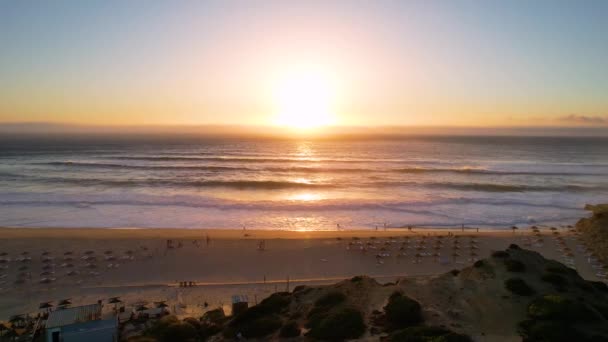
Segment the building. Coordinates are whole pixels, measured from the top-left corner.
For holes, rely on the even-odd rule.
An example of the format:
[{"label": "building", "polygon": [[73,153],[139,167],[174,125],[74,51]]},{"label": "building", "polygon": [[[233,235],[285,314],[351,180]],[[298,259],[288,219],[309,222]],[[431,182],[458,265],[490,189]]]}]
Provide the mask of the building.
[{"label": "building", "polygon": [[232,315],[235,316],[246,310],[248,307],[248,297],[245,295],[233,295],[232,298]]},{"label": "building", "polygon": [[60,309],[50,312],[45,327],[45,342],[75,342],[79,341],[96,342],[114,342],[118,341],[118,326],[116,316],[109,319],[102,319],[102,308],[101,304],[91,304],[82,306]]}]

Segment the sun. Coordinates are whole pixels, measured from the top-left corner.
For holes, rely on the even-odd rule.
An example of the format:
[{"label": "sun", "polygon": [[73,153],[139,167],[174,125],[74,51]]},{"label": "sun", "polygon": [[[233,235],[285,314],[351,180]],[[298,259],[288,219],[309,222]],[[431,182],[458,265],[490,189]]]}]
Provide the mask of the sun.
[{"label": "sun", "polygon": [[335,118],[334,112],[335,92],[334,82],[328,73],[318,69],[310,68],[299,68],[286,73],[279,81],[275,87],[274,94],[277,114],[276,112],[275,125],[284,126],[301,129],[309,129],[334,124]]}]

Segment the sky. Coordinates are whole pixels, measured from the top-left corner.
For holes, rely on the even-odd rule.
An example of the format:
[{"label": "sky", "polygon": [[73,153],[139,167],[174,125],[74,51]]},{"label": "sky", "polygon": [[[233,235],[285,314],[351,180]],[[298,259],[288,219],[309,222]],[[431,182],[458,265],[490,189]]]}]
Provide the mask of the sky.
[{"label": "sky", "polygon": [[247,125],[442,126],[608,126],[608,1],[515,0],[505,1],[424,0],[420,1],[156,1],[61,1],[0,0],[0,123],[65,123],[83,125]]}]

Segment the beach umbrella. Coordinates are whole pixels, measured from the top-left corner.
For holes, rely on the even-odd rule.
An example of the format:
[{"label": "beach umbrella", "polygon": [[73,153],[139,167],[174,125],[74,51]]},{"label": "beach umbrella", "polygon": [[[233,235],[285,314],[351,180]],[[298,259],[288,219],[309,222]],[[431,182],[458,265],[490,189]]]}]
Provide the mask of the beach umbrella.
[{"label": "beach umbrella", "polygon": [[123,301],[119,299],[121,298],[119,297],[112,297],[108,299],[108,303],[111,304],[115,304],[120,303]]},{"label": "beach umbrella", "polygon": [[456,245],[454,246],[453,247],[454,250],[459,250],[460,248],[460,247]]},{"label": "beach umbrella", "polygon": [[64,255],[68,256],[69,255],[73,255],[73,252],[71,251],[68,251],[64,252]]},{"label": "beach umbrella", "polygon": [[569,252],[565,254],[567,255],[565,256],[572,257],[574,256],[573,253]]},{"label": "beach umbrella", "polygon": [[51,255],[50,254],[50,252],[48,251],[44,251],[40,254],[43,256]]},{"label": "beach umbrella", "polygon": [[42,263],[47,263],[47,264],[52,262],[52,260],[50,259],[44,259],[43,258]]},{"label": "beach umbrella", "polygon": [[135,310],[139,312],[141,312],[149,309],[144,305],[138,305]]},{"label": "beach umbrella", "polygon": [[28,269],[28,266],[24,265],[22,267],[21,265],[18,269],[18,271],[24,271]]},{"label": "beach umbrella", "polygon": [[20,254],[23,255],[26,256],[24,255],[29,255],[29,252],[25,251]]},{"label": "beach umbrella", "polygon": [[511,228],[513,232],[514,234],[516,230],[519,229],[517,226],[512,226]]},{"label": "beach umbrella", "polygon": [[54,306],[49,302],[43,302],[39,304],[39,309],[46,309],[48,311],[49,307],[50,308]]},{"label": "beach umbrella", "polygon": [[72,270],[68,272],[67,271],[66,275],[71,276],[78,275],[78,272],[73,270]]},{"label": "beach umbrella", "polygon": [[60,300],[58,304],[58,306],[65,306],[70,305],[72,304],[71,299],[72,298],[68,298],[66,299]]},{"label": "beach umbrella", "polygon": [[86,268],[90,268],[92,269],[97,268],[97,265],[90,263],[89,263],[85,265]]},{"label": "beach umbrella", "polygon": [[109,255],[109,254],[113,254],[114,253],[110,250],[106,250],[104,253],[104,254]]},{"label": "beach umbrella", "polygon": [[6,256],[9,254],[6,252],[0,252],[0,256]]},{"label": "beach umbrella", "polygon": [[24,314],[17,314],[19,315],[14,315],[9,317],[9,322],[14,326],[22,327],[24,325],[25,321],[25,319]]},{"label": "beach umbrella", "polygon": [[127,250],[125,253],[125,254],[130,255],[134,254],[135,253],[131,250]]},{"label": "beach umbrella", "polygon": [[169,306],[170,305],[166,304],[166,301],[158,301],[160,302],[155,302],[156,307],[159,308],[165,308]]}]

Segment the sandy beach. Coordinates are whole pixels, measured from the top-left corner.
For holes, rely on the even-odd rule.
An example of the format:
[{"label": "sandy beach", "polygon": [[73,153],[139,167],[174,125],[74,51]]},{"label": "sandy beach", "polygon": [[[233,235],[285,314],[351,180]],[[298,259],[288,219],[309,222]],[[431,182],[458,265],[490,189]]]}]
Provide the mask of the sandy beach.
[{"label": "sandy beach", "polygon": [[[36,313],[39,303],[70,298],[74,304],[89,303],[119,295],[127,307],[139,302],[167,300],[171,310],[181,316],[192,316],[218,306],[228,307],[233,294],[248,295],[250,302],[256,302],[278,290],[285,290],[301,284],[324,284],[363,274],[388,282],[400,277],[432,276],[469,265],[478,259],[488,257],[492,251],[505,249],[511,243],[540,252],[543,256],[570,264],[586,279],[597,280],[585,247],[579,243],[575,234],[563,228],[555,230],[543,228],[535,235],[531,229],[507,230],[462,230],[428,229],[373,231],[307,231],[160,229],[109,229],[1,228],[0,233],[1,273],[0,320],[15,314]],[[179,281],[195,282],[196,286],[180,288]]]}]

